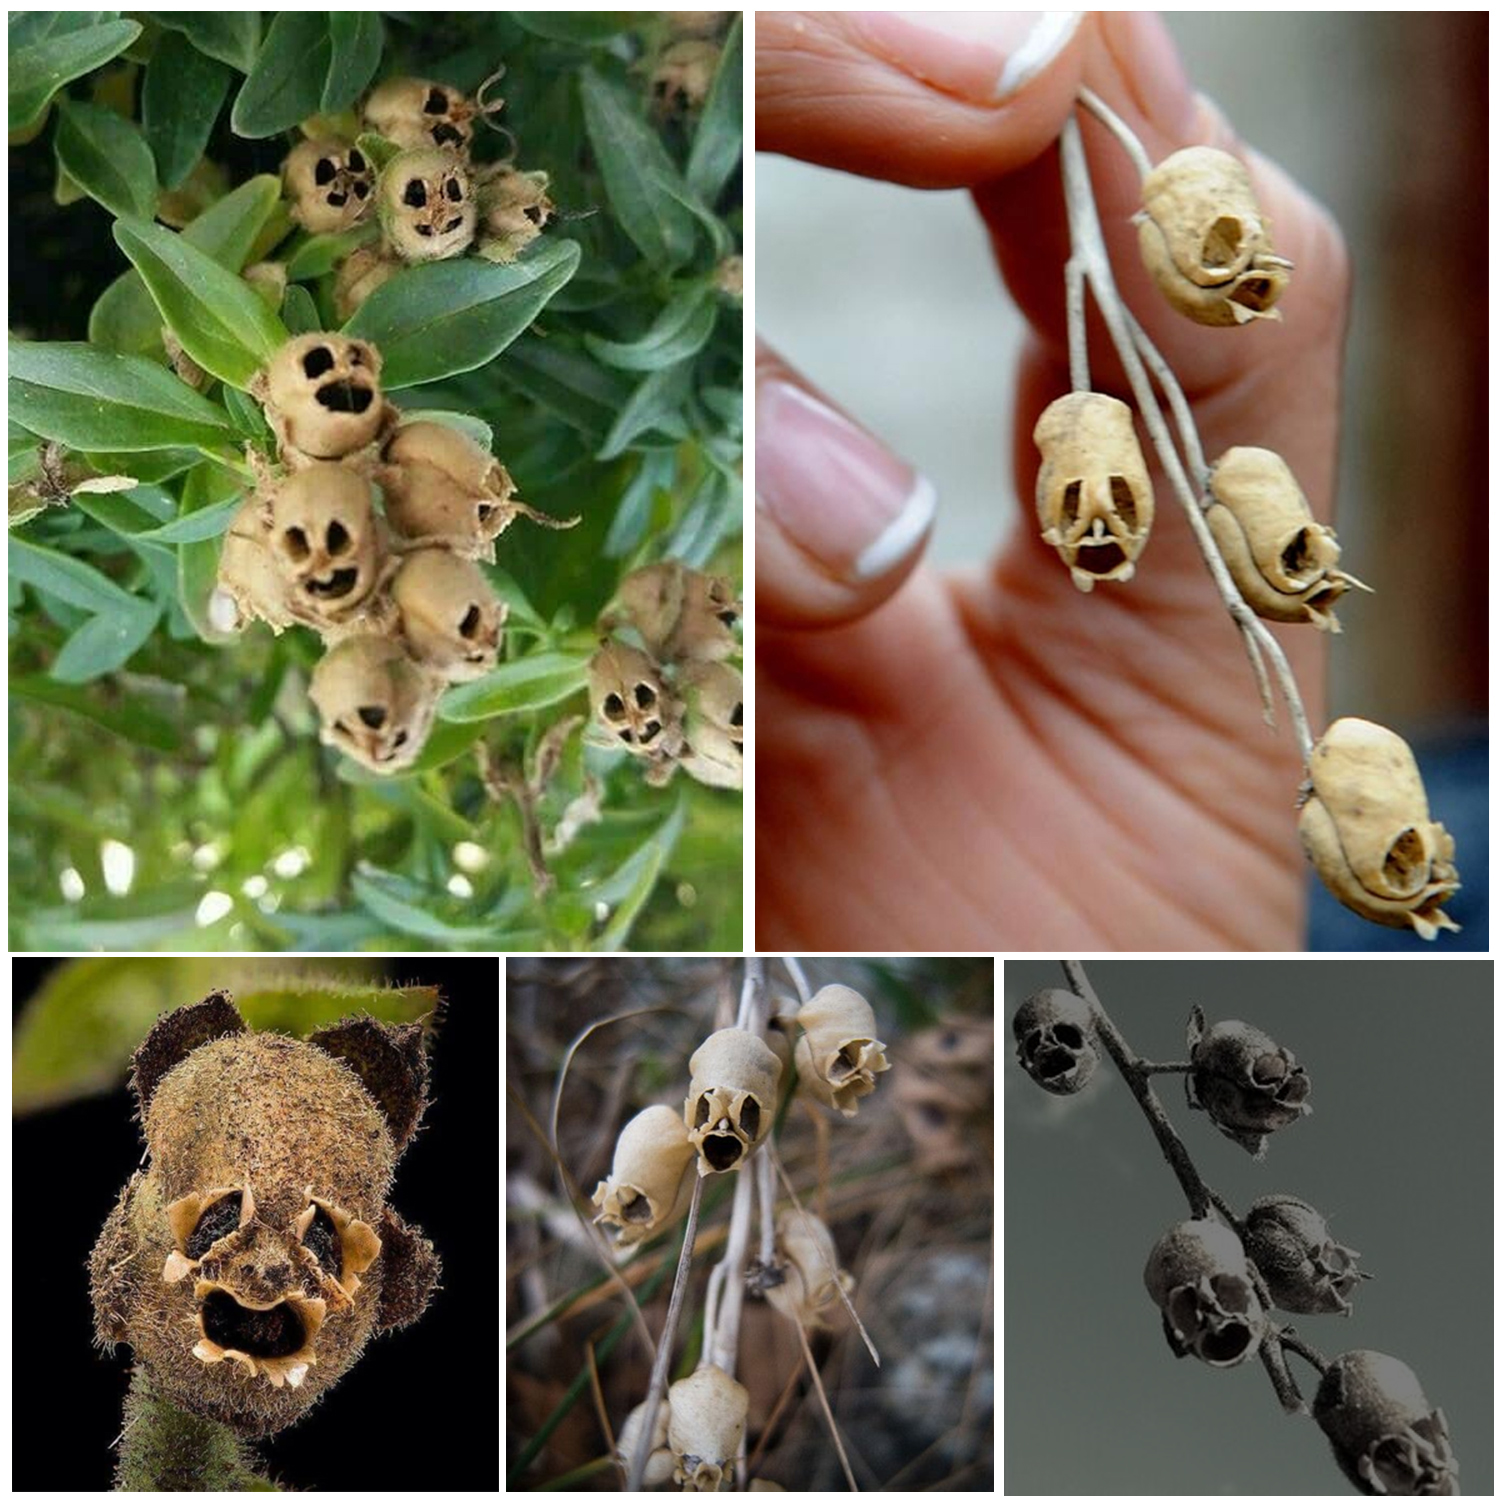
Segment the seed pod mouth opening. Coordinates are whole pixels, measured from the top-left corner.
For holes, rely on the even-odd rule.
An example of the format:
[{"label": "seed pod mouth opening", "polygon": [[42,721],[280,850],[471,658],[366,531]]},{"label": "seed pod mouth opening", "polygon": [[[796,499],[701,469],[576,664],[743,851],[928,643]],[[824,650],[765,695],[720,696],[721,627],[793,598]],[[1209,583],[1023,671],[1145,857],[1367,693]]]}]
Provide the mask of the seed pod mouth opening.
[{"label": "seed pod mouth opening", "polygon": [[1244,252],[1245,226],[1240,217],[1225,215],[1212,222],[1204,238],[1201,251],[1201,263],[1208,269],[1221,269],[1228,273],[1241,263]]},{"label": "seed pod mouth opening", "polygon": [[1253,1330],[1242,1324],[1231,1324],[1203,1336],[1199,1345],[1202,1358],[1208,1363],[1216,1365],[1232,1365],[1244,1358],[1254,1338]]},{"label": "seed pod mouth opening", "polygon": [[227,1350],[238,1350],[259,1359],[283,1358],[298,1353],[308,1341],[304,1323],[291,1304],[283,1302],[267,1309],[253,1309],[242,1304],[228,1292],[215,1289],[204,1298],[200,1314],[200,1325],[204,1336]]},{"label": "seed pod mouth opening", "polygon": [[1085,540],[1081,543],[1074,562],[1075,567],[1102,578],[1112,577],[1118,569],[1128,565],[1130,561],[1121,547],[1114,540],[1102,541]]},{"label": "seed pod mouth opening", "polygon": [[739,1139],[731,1134],[712,1134],[703,1138],[702,1145],[703,1154],[709,1165],[715,1171],[724,1171],[730,1169],[740,1158],[743,1148]]},{"label": "seed pod mouth opening", "polygon": [[361,414],[368,410],[374,398],[372,390],[366,385],[346,380],[327,382],[317,390],[315,398],[318,404],[331,411],[344,413]]},{"label": "seed pod mouth opening", "polygon": [[308,593],[318,597],[336,599],[345,597],[353,590],[360,576],[359,569],[355,568],[336,569],[327,579],[310,578],[306,583],[305,588]]},{"label": "seed pod mouth opening", "polygon": [[1386,878],[1393,893],[1399,897],[1410,897],[1423,889],[1427,882],[1430,866],[1429,852],[1421,831],[1415,826],[1406,826],[1393,841],[1385,857],[1383,868]]}]

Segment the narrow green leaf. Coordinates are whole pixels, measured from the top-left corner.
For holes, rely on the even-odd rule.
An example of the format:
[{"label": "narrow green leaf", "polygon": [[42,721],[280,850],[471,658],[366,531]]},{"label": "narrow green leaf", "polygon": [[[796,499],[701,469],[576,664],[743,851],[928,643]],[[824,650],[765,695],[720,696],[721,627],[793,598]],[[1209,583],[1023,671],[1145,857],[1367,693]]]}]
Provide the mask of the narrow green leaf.
[{"label": "narrow green leaf", "polygon": [[640,465],[621,497],[604,544],[604,555],[614,558],[624,557],[641,544],[647,534],[658,497],[670,491],[676,467],[675,455],[667,452],[648,452],[642,455]]},{"label": "narrow green leaf", "polygon": [[227,10],[205,13],[154,12],[149,13],[161,26],[184,33],[199,51],[229,65],[242,73],[248,73],[254,64],[260,41],[260,12]]},{"label": "narrow green leaf", "polygon": [[516,661],[504,663],[481,679],[450,689],[439,703],[438,716],[447,722],[470,722],[489,719],[507,713],[543,707],[565,700],[583,689],[587,681],[588,658],[555,652],[537,652]]},{"label": "narrow green leaf", "polygon": [[12,699],[43,705],[49,710],[56,709],[73,714],[123,739],[160,753],[173,753],[181,746],[181,733],[174,724],[129,698],[116,703],[101,701],[100,694],[38,675],[17,677],[12,675],[8,685]]},{"label": "narrow green leaf", "polygon": [[653,890],[685,822],[687,801],[680,793],[672,811],[662,825],[605,880],[590,888],[588,895],[593,903],[609,908],[609,917],[593,945],[595,951],[616,952],[625,946],[636,918]]},{"label": "narrow green leaf", "polygon": [[378,224],[371,220],[343,233],[311,235],[301,241],[285,262],[289,282],[313,280],[329,273],[354,250],[379,235]]},{"label": "narrow green leaf", "polygon": [[123,666],[153,633],[160,615],[159,609],[145,600],[132,598],[130,609],[95,615],[74,631],[56,655],[50,675],[59,682],[77,684],[92,681]]},{"label": "narrow green leaf", "polygon": [[121,53],[142,33],[138,22],[115,19],[58,34],[49,34],[18,47],[13,15],[8,64],[8,116],[10,132],[22,131],[36,122],[61,86],[94,70]]},{"label": "narrow green leaf", "polygon": [[9,569],[11,578],[36,588],[67,604],[93,614],[131,611],[139,602],[134,596],[81,560],[47,547],[13,536],[9,548]]},{"label": "narrow green leaf", "polygon": [[160,366],[144,358],[105,351],[78,343],[29,343],[12,341],[9,347],[9,412],[27,429],[76,449],[129,452],[166,448],[211,446],[233,440],[234,432],[223,411]]},{"label": "narrow green leaf", "polygon": [[590,334],[585,336],[585,344],[597,358],[616,368],[637,371],[658,370],[692,357],[706,344],[713,331],[717,315],[715,292],[710,284],[699,283],[678,293],[661,312],[646,333],[633,342],[614,342]]},{"label": "narrow green leaf", "polygon": [[243,499],[242,493],[236,493],[228,499],[216,502],[203,509],[178,517],[164,525],[135,533],[135,539],[175,545],[200,542],[221,536],[228,528]]},{"label": "narrow green leaf", "polygon": [[202,369],[242,391],[288,336],[285,327],[247,283],[170,230],[158,225],[121,220],[114,227],[114,239],[140,272],[162,316],[188,354]]},{"label": "narrow green leaf", "polygon": [[[209,616],[209,602],[216,585],[221,543],[217,535],[198,541],[188,541],[179,546],[177,557],[178,598],[185,615],[200,639],[217,646],[239,638],[234,632],[226,633],[215,627]],[[186,522],[225,506],[237,507],[244,499],[245,485],[231,474],[213,464],[203,463],[191,472],[183,484],[179,512],[180,522]]]},{"label": "narrow green leaf", "polygon": [[322,322],[318,308],[311,294],[306,287],[299,284],[291,284],[287,288],[282,304],[280,317],[289,334],[295,336],[305,333],[322,331]]},{"label": "narrow green leaf", "polygon": [[58,160],[70,178],[90,196],[116,216],[134,215],[149,218],[155,214],[157,191],[155,162],[139,128],[113,111],[96,105],[65,99],[60,102],[55,147]]},{"label": "narrow green leaf", "polygon": [[695,131],[685,174],[687,187],[706,204],[713,204],[741,161],[742,152],[743,112],[743,73],[742,16],[736,16],[724,43],[718,67]]},{"label": "narrow green leaf", "polygon": [[580,81],[586,124],[608,199],[622,228],[649,263],[667,270],[684,262],[692,252],[696,231],[694,217],[665,186],[672,182],[685,191],[678,171],[655,129],[643,116],[639,102],[614,81],[585,66]]},{"label": "narrow green leaf", "polygon": [[487,364],[531,324],[553,294],[568,281],[580,262],[580,246],[569,240],[540,241],[514,265],[499,265],[477,259],[460,259],[413,267],[373,292],[342,331],[375,342],[383,356],[382,384],[388,391],[431,382]]},{"label": "narrow green leaf", "polygon": [[291,128],[318,111],[331,55],[327,13],[315,11],[282,11],[276,14],[232,109],[231,124],[237,134],[254,139],[268,137]]},{"label": "narrow green leaf", "polygon": [[20,918],[20,936],[27,951],[77,952],[81,951],[126,952],[147,950],[173,937],[193,931],[196,910],[204,889],[196,883],[178,882],[127,896],[90,898],[66,906],[33,909]]},{"label": "narrow green leaf", "polygon": [[331,53],[320,101],[321,113],[336,113],[351,104],[367,87],[379,66],[383,48],[383,38],[379,17],[375,13],[334,11],[327,14]]},{"label": "narrow green leaf", "polygon": [[154,156],[161,183],[169,189],[179,187],[200,160],[228,92],[231,74],[227,65],[203,53],[181,32],[168,32],[162,35],[146,71],[141,96],[142,120],[146,139]]},{"label": "narrow green leaf", "polygon": [[682,409],[690,384],[691,366],[677,365],[655,371],[644,378],[620,412],[614,424],[595,455],[600,462],[619,456],[643,435],[654,430],[679,439],[688,434]]},{"label": "narrow green leaf", "polygon": [[351,887],[356,898],[386,926],[396,931],[451,949],[494,949],[500,946],[500,931],[491,924],[459,924],[444,920],[431,908],[450,902],[445,894],[420,885],[404,877],[372,867],[365,867],[352,874]]},{"label": "narrow green leaf", "polygon": [[510,18],[532,34],[548,40],[579,45],[606,45],[636,18],[632,12],[593,12],[521,11],[510,13]]}]

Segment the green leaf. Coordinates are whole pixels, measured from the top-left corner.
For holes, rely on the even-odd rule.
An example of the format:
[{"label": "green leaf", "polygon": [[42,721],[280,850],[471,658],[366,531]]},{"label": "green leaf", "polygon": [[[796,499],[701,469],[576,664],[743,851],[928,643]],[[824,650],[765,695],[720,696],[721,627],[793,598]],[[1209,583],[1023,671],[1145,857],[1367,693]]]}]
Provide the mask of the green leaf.
[{"label": "green leaf", "polygon": [[108,352],[77,343],[28,343],[12,341],[9,347],[9,412],[27,429],[76,449],[128,452],[187,446],[209,446],[232,440],[235,433],[221,409],[191,389],[165,368],[141,357]]},{"label": "green leaf", "polygon": [[226,65],[197,49],[183,33],[167,32],[161,37],[146,70],[141,97],[142,123],[163,185],[169,189],[179,187],[200,160],[228,92],[231,73]]},{"label": "green leaf", "polygon": [[647,374],[620,411],[614,424],[595,455],[600,462],[619,456],[645,433],[656,430],[675,438],[687,436],[687,429],[682,410],[690,384],[691,366],[677,365]]},{"label": "green leaf", "polygon": [[580,83],[587,128],[607,196],[621,226],[649,263],[667,270],[683,263],[691,253],[696,233],[695,217],[667,187],[670,183],[685,192],[679,172],[654,128],[642,115],[640,105],[622,86],[585,66]]},{"label": "green leaf", "polygon": [[300,241],[285,263],[289,282],[313,280],[329,273],[354,250],[378,235],[378,225],[373,220],[341,233],[312,235]]},{"label": "green leaf", "polygon": [[142,32],[138,22],[114,19],[72,30],[40,36],[18,47],[17,22],[28,17],[12,12],[10,38],[12,46],[8,61],[9,99],[9,131],[18,132],[36,123],[60,87],[104,64],[125,50]]},{"label": "green leaf", "polygon": [[344,333],[373,341],[383,355],[382,386],[389,391],[442,379],[487,364],[529,326],[554,293],[569,280],[582,258],[580,247],[570,240],[540,241],[514,265],[500,265],[476,259],[459,259],[413,267],[376,290],[344,327]]},{"label": "green leaf", "polygon": [[592,945],[595,951],[614,952],[624,947],[636,918],[650,895],[683,827],[686,815],[687,798],[680,794],[673,810],[660,827],[607,878],[589,889],[588,898],[593,904],[608,907],[609,914],[604,927]]},{"label": "green leaf", "polygon": [[11,697],[24,702],[32,702],[73,714],[121,738],[156,752],[170,755],[181,747],[181,733],[175,725],[129,698],[113,703],[101,700],[98,693],[38,675],[17,677],[13,675],[8,684]]},{"label": "green leaf", "polygon": [[322,321],[315,301],[306,287],[298,284],[291,284],[287,288],[283,299],[280,316],[289,334],[295,336],[305,333],[322,331]]},{"label": "green leaf", "polygon": [[[209,602],[216,585],[221,543],[217,535],[202,540],[185,542],[179,548],[177,556],[178,598],[185,615],[200,638],[212,644],[221,644],[238,639],[237,633],[218,630],[209,618]],[[178,524],[183,524],[226,506],[236,508],[244,499],[247,485],[214,464],[202,463],[189,474],[182,487]]]},{"label": "green leaf", "polygon": [[110,109],[66,99],[60,101],[55,147],[59,163],[78,186],[116,216],[134,215],[149,218],[155,214],[157,191],[155,162],[139,128]]},{"label": "green leaf", "polygon": [[30,585],[67,604],[93,614],[130,611],[141,601],[79,559],[18,537],[11,537],[9,551],[10,579]]},{"label": "green leaf", "polygon": [[29,951],[141,951],[162,943],[167,939],[193,931],[196,910],[204,889],[196,883],[179,882],[160,886],[126,897],[102,896],[59,907],[30,910],[20,918],[20,946]]},{"label": "green leaf", "polygon": [[54,660],[50,675],[59,682],[77,684],[94,680],[123,666],[153,633],[160,615],[160,609],[145,600],[131,597],[131,608],[93,616],[72,633]]},{"label": "green leaf", "polygon": [[188,354],[202,369],[243,391],[288,336],[285,327],[247,283],[170,230],[146,222],[121,220],[114,227],[114,238],[140,272],[163,318]]},{"label": "green leaf", "polygon": [[445,920],[432,908],[452,904],[445,893],[429,889],[394,873],[368,866],[355,872],[351,878],[351,887],[356,898],[387,927],[447,948],[496,950],[509,945],[506,935],[493,924],[456,924]]},{"label": "green leaf", "polygon": [[244,497],[238,492],[227,499],[216,502],[203,509],[182,515],[162,526],[135,533],[135,539],[175,545],[199,542],[221,536],[228,528]]},{"label": "green leaf", "polygon": [[319,110],[331,53],[327,13],[312,11],[282,11],[276,14],[232,109],[231,123],[236,134],[253,139],[268,137],[291,128]]},{"label": "green leaf", "polygon": [[556,652],[539,652],[503,664],[479,680],[450,689],[439,703],[438,716],[447,722],[471,722],[489,719],[507,713],[547,706],[567,699],[583,689],[587,682],[588,658]]},{"label": "green leaf", "polygon": [[647,534],[659,496],[669,495],[676,468],[675,456],[669,452],[647,452],[642,455],[640,466],[621,496],[604,545],[604,555],[614,558],[624,557],[641,544]]},{"label": "green leaf", "polygon": [[605,45],[635,20],[634,12],[602,12],[522,11],[510,13],[510,18],[532,34],[548,40],[579,45]]},{"label": "green leaf", "polygon": [[687,187],[706,204],[713,204],[733,174],[742,157],[743,100],[742,16],[736,16],[723,47],[718,67],[695,132],[685,174]]},{"label": "green leaf", "polygon": [[327,14],[331,53],[320,101],[321,113],[336,113],[352,103],[365,89],[378,69],[384,45],[380,20],[374,13],[333,11]]},{"label": "green leaf", "polygon": [[228,11],[206,13],[150,12],[151,17],[164,27],[184,33],[198,50],[247,74],[254,63],[260,41],[260,13],[256,11]]},{"label": "green leaf", "polygon": [[640,339],[629,343],[614,342],[589,334],[584,335],[586,346],[600,360],[616,368],[637,371],[658,370],[692,357],[706,344],[713,331],[717,315],[715,292],[710,284],[700,283],[682,290],[671,300]]}]

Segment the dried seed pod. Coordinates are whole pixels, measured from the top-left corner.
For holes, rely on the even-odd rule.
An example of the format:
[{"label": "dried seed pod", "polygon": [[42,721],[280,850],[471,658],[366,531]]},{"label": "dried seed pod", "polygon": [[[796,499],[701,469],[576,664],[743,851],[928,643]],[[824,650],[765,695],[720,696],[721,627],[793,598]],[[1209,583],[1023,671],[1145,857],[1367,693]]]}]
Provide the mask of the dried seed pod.
[{"label": "dried seed pod", "polygon": [[265,621],[277,635],[298,619],[290,597],[288,581],[271,546],[271,534],[262,500],[253,495],[237,510],[222,543],[216,589],[208,605],[210,622],[218,631],[242,631],[254,620]]},{"label": "dried seed pod", "polygon": [[466,251],[474,239],[477,213],[470,177],[461,159],[451,151],[436,146],[402,151],[382,169],[378,186],[378,206],[383,235],[388,248],[404,262],[417,263],[450,258]]},{"label": "dried seed pod", "polygon": [[706,99],[718,66],[721,50],[717,42],[690,37],[674,42],[664,50],[652,75],[651,84],[652,97],[659,111],[665,114],[680,114],[699,110]]},{"label": "dried seed pod", "polygon": [[361,111],[366,127],[404,150],[436,146],[460,153],[467,152],[472,140],[475,104],[459,90],[428,80],[413,78],[394,78],[381,83],[371,93]]},{"label": "dried seed pod", "polygon": [[578,517],[558,521],[515,500],[516,487],[505,467],[469,436],[442,423],[419,421],[399,426],[384,449],[385,466],[378,476],[386,499],[386,514],[393,528],[406,540],[440,546],[464,556],[494,562],[494,541],[518,514],[551,529],[565,529],[577,524]]},{"label": "dried seed pod", "polygon": [[1341,551],[1333,530],[1315,521],[1307,501],[1285,461],[1268,449],[1238,446],[1227,451],[1210,470],[1209,494],[1213,502],[1205,515],[1223,559],[1246,602],[1263,618],[1285,622],[1309,621],[1318,628],[1336,633],[1341,629],[1331,609],[1349,587],[1366,587],[1337,567]]},{"label": "dried seed pod", "polygon": [[523,171],[504,164],[487,170],[477,182],[479,226],[479,253],[488,259],[504,265],[514,261],[522,250],[538,237],[555,212],[555,206],[548,195],[549,177],[545,171]]},{"label": "dried seed pod", "polygon": [[1012,1024],[1017,1046],[1017,1059],[1035,1082],[1052,1094],[1072,1094],[1088,1085],[1098,1067],[1099,1059],[1095,1044],[1095,1015],[1088,1002],[1068,989],[1045,989],[1029,997],[1016,1012]]},{"label": "dried seed pod", "polygon": [[426,549],[407,555],[391,584],[407,645],[415,659],[450,682],[470,681],[483,675],[495,666],[506,608],[475,563],[439,549]]},{"label": "dried seed pod", "polygon": [[282,168],[286,195],[291,201],[291,217],[311,234],[336,233],[349,229],[363,217],[372,200],[375,175],[371,164],[357,146],[336,138],[304,140],[291,150]]},{"label": "dried seed pod", "polygon": [[681,767],[696,780],[706,785],[738,790],[743,784],[743,684],[740,672],[725,662],[690,661],[678,674],[677,689],[683,709]]},{"label": "dried seed pod", "polygon": [[1133,576],[1135,564],[1147,541],[1154,517],[1154,498],[1145,462],[1135,433],[1131,407],[1106,395],[1078,391],[1051,402],[1037,422],[1033,436],[1042,456],[1035,494],[1043,539],[1062,556],[1079,591],[1090,592],[1098,580],[1126,581]]},{"label": "dried seed pod", "polygon": [[374,510],[372,486],[361,475],[337,462],[315,461],[277,481],[269,499],[271,552],[306,618],[335,622],[349,616],[370,596],[385,575],[386,551]]},{"label": "dried seed pod", "polygon": [[[671,1482],[676,1462],[667,1443],[667,1432],[670,1409],[668,1401],[664,1399],[658,1403],[657,1414],[650,1440],[650,1450],[643,1473],[643,1483],[647,1486],[662,1486]],[[644,1401],[631,1411],[618,1435],[616,1453],[628,1476],[638,1446],[642,1440],[646,1405]]]},{"label": "dried seed pod", "polygon": [[409,765],[421,751],[431,727],[439,686],[436,680],[413,664],[396,641],[362,634],[343,641],[325,655],[313,672],[308,692],[322,719],[321,739],[377,773],[390,773]]},{"label": "dried seed pod", "polygon": [[890,1069],[883,1044],[876,1040],[875,1015],[868,1001],[855,990],[838,984],[821,987],[799,1010],[796,1017],[803,1031],[794,1051],[800,1083],[812,1096],[849,1118],[858,1114],[858,1100],[874,1091],[877,1075]]},{"label": "dried seed pod", "polygon": [[617,1245],[622,1248],[630,1246],[669,1224],[687,1210],[693,1180],[686,1170],[696,1154],[681,1115],[666,1105],[654,1105],[642,1111],[626,1124],[617,1140],[610,1175],[598,1183],[591,1201],[599,1211],[594,1221],[618,1229]]},{"label": "dried seed pod", "polygon": [[1360,1493],[1378,1495],[1459,1495],[1458,1472],[1444,1413],[1428,1401],[1414,1372],[1401,1361],[1377,1351],[1357,1350],[1336,1357],[1322,1375],[1311,1414],[1329,1440],[1340,1469]]},{"label": "dried seed pod", "polygon": [[1264,1157],[1268,1135],[1312,1112],[1309,1101],[1310,1081],[1294,1055],[1257,1028],[1233,1019],[1206,1027],[1201,1007],[1192,1007],[1186,1034],[1192,1071],[1184,1077],[1188,1107],[1205,1111],[1218,1130],[1258,1158]]},{"label": "dried seed pod", "polygon": [[774,1114],[781,1065],[769,1047],[752,1033],[735,1027],[716,1031],[699,1046],[690,1059],[690,1089],[683,1110],[691,1144],[699,1154],[698,1173],[702,1175],[738,1169],[769,1130]]},{"label": "dried seed pod", "polygon": [[1212,326],[1231,326],[1263,317],[1280,318],[1274,306],[1287,285],[1291,263],[1273,253],[1266,222],[1259,211],[1245,166],[1230,154],[1210,147],[1190,147],[1174,153],[1155,167],[1142,184],[1143,208],[1135,215],[1143,258],[1149,272],[1172,306],[1196,322]]},{"label": "dried seed pod", "polygon": [[747,1389],[715,1365],[703,1365],[692,1375],[668,1387],[668,1445],[675,1459],[674,1480],[682,1489],[712,1493],[733,1485],[733,1471],[748,1417],[749,1397]]},{"label": "dried seed pod", "polygon": [[1255,1200],[1246,1215],[1244,1244],[1249,1257],[1259,1269],[1276,1307],[1299,1313],[1351,1313],[1348,1297],[1366,1276],[1354,1266],[1359,1254],[1333,1241],[1326,1219],[1307,1203],[1288,1195],[1271,1195]]},{"label": "dried seed pod", "polygon": [[732,581],[726,576],[705,574],[672,560],[637,568],[620,583],[615,602],[619,614],[638,631],[647,650],[660,661],[720,661],[734,654],[740,645],[734,631],[741,617],[740,603]]},{"label": "dried seed pod", "polygon": [[589,663],[589,691],[594,718],[612,743],[638,756],[664,759],[675,755],[681,747],[680,708],[664,685],[654,663],[644,652],[619,642],[604,642]]},{"label": "dried seed pod", "polygon": [[252,385],[250,392],[265,403],[265,414],[286,457],[294,461],[303,456],[326,459],[346,456],[377,440],[390,415],[379,384],[381,361],[378,351],[369,343],[334,333],[319,332],[294,337],[281,347]]},{"label": "dried seed pod", "polygon": [[402,261],[386,256],[383,245],[368,245],[357,248],[342,261],[336,272],[333,293],[335,310],[340,321],[347,321],[372,293],[397,274],[401,268]]},{"label": "dried seed pod", "polygon": [[777,1212],[775,1224],[778,1250],[784,1261],[785,1281],[766,1289],[766,1298],[779,1313],[811,1330],[829,1327],[823,1315],[839,1301],[840,1288],[846,1296],[853,1293],[855,1282],[849,1272],[839,1269],[837,1251],[830,1229],[820,1218],[788,1204]]},{"label": "dried seed pod", "polygon": [[1178,1224],[1154,1245],[1144,1272],[1146,1288],[1162,1312],[1163,1329],[1170,1347],[1179,1358],[1191,1353],[1214,1368],[1226,1368],[1243,1363],[1257,1352],[1265,1332],[1267,1313],[1254,1286],[1244,1247],[1231,1229],[1214,1220],[1192,1220]]},{"label": "dried seed pod", "polygon": [[730,13],[713,11],[703,12],[669,11],[661,14],[675,36],[682,37],[712,38],[720,34],[726,27]]},{"label": "dried seed pod", "polygon": [[1459,887],[1453,840],[1441,824],[1431,820],[1423,782],[1409,746],[1394,732],[1359,718],[1340,718],[1331,725],[1313,749],[1309,767],[1311,788],[1299,819],[1299,831],[1305,852],[1327,887],[1345,906],[1374,922],[1393,927],[1411,926],[1423,939],[1433,939],[1440,929],[1457,930],[1457,925],[1440,908]]}]

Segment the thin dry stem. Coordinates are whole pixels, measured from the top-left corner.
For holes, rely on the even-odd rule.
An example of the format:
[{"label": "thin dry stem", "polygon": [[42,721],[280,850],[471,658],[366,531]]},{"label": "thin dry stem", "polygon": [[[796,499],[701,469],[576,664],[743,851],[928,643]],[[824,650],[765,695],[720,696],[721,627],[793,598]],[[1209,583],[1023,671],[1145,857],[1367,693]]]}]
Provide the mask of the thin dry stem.
[{"label": "thin dry stem", "polygon": [[1154,168],[1140,140],[1120,116],[1115,113],[1099,96],[1086,86],[1080,85],[1078,93],[1079,101],[1114,135],[1133,162],[1143,181]]},{"label": "thin dry stem", "polygon": [[850,1490],[857,1493],[859,1487],[853,1475],[838,1426],[830,1405],[803,1326],[798,1319],[796,1326],[805,1362],[812,1380]]},{"label": "thin dry stem", "polygon": [[805,1004],[811,999],[812,991],[799,962],[794,956],[782,956],[782,962],[793,982],[798,994],[799,1002]]}]

